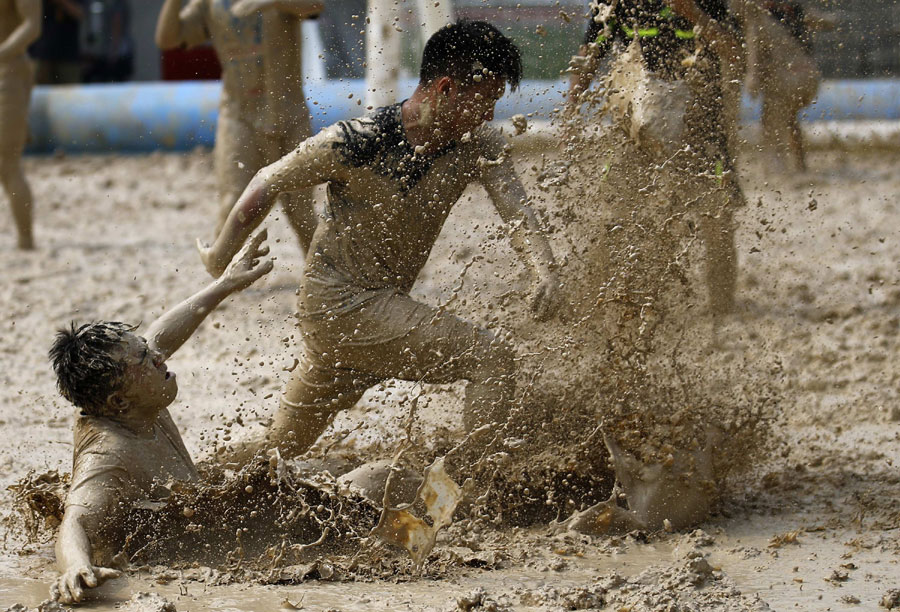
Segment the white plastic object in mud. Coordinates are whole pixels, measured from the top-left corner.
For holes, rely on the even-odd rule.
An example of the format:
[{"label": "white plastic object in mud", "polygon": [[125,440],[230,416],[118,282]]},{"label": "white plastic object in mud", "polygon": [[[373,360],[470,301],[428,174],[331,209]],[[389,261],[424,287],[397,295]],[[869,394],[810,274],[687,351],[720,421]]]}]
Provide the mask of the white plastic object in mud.
[{"label": "white plastic object in mud", "polygon": [[[449,477],[444,468],[444,457],[435,460],[424,472],[424,479],[417,492],[413,502],[395,507],[390,507],[393,471],[388,478],[385,488],[383,509],[378,523],[372,533],[384,541],[407,550],[411,557],[416,568],[421,568],[434,546],[437,533],[452,522],[453,515],[459,503],[468,493],[472,485],[472,479],[467,479],[461,487]],[[427,521],[412,514],[411,509],[419,499],[424,503]]]},{"label": "white plastic object in mud", "polygon": [[620,54],[612,66],[607,79],[607,108],[618,123],[640,148],[651,154],[658,156],[669,157],[682,147],[685,133],[684,117],[691,95],[687,83],[683,80],[665,81],[649,72],[644,63],[640,44],[634,40],[625,52]]}]

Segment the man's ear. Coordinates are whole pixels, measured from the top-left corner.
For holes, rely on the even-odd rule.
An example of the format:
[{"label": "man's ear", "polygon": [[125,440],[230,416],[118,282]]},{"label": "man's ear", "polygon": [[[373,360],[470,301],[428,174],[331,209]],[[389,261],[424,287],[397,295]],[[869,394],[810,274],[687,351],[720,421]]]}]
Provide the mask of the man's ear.
[{"label": "man's ear", "polygon": [[452,97],[456,92],[456,83],[450,76],[441,76],[434,83],[435,92],[439,95],[443,96]]},{"label": "man's ear", "polygon": [[113,392],[107,397],[105,408],[106,415],[111,416],[117,415],[123,413],[129,404],[121,387]]}]

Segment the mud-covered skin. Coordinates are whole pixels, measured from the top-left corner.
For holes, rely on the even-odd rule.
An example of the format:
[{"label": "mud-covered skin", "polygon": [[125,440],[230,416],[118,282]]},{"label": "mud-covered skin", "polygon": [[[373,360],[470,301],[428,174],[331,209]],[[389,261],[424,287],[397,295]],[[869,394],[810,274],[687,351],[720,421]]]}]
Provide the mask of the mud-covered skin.
[{"label": "mud-covered skin", "polygon": [[[164,48],[186,45],[191,47],[210,40],[222,65],[222,87],[214,153],[214,167],[219,187],[219,210],[216,226],[218,232],[236,200],[257,170],[288,152],[311,133],[309,114],[302,88],[302,38],[300,32],[301,18],[320,9],[321,5],[317,0],[297,0],[292,3],[279,2],[278,11],[270,7],[275,3],[226,0],[190,0],[179,13],[180,1],[170,0],[162,8],[157,29],[157,42]],[[315,226],[311,190],[282,195],[282,206],[305,252]],[[296,11],[289,11],[283,4],[297,4]]]},{"label": "mud-covered skin", "polygon": [[[411,144],[408,130],[438,125],[421,87],[409,101],[374,111],[370,116],[330,126],[257,175],[245,191],[215,246],[200,249],[208,269],[213,273],[246,232],[261,221],[276,194],[321,183],[329,184],[325,215],[314,236],[299,293],[299,316],[304,345],[300,362],[286,388],[270,436],[287,453],[302,452],[312,445],[336,413],[353,406],[366,389],[389,377],[443,383],[463,379],[469,381],[466,416],[469,426],[494,420],[507,406],[513,386],[513,351],[490,333],[455,316],[411,299],[408,294],[423,267],[451,209],[471,182],[483,184],[502,219],[514,226],[511,238],[539,279],[540,311],[548,310],[548,296],[556,286],[551,248],[541,235],[522,186],[505,154],[501,135],[484,126],[458,139],[438,139],[429,146]],[[484,93],[469,94],[481,106],[484,95],[499,97],[503,90],[485,82]],[[493,102],[479,112],[492,115]],[[405,121],[404,107],[415,120]]]},{"label": "mud-covered skin", "polygon": [[803,144],[798,119],[798,112],[815,98],[821,78],[821,74],[809,50],[803,43],[809,32],[792,33],[785,24],[777,22],[767,11],[752,2],[741,2],[741,6],[747,35],[748,67],[747,84],[752,94],[762,97],[762,115],[763,141],[772,154],[774,165],[786,163],[792,170],[801,171],[806,170]]},{"label": "mud-covered skin", "polygon": [[40,0],[0,0],[0,182],[9,201],[17,231],[18,247],[22,249],[34,249],[33,228],[33,205],[31,191],[21,166],[21,158],[28,135],[27,123],[28,108],[33,80],[32,69],[26,56],[26,49],[40,34],[42,14]]},{"label": "mud-covered skin", "polygon": [[107,566],[123,544],[121,530],[128,512],[136,502],[166,497],[168,482],[196,480],[197,472],[167,408],[177,394],[176,376],[167,370],[165,362],[193,333],[210,312],[229,295],[248,286],[272,269],[272,260],[260,262],[269,250],[261,246],[266,235],[260,232],[246,247],[221,278],[175,307],[150,325],[146,333],[148,341],[127,331],[117,349],[125,367],[125,374],[118,388],[106,398],[103,410],[91,415],[81,414],[75,425],[72,482],[56,546],[57,561],[61,575],[51,588],[51,596],[63,603],[80,602],[86,590],[120,574]]},{"label": "mud-covered skin", "polygon": [[[513,350],[489,332],[452,315],[416,301],[408,296],[452,207],[470,182],[480,182],[486,187],[501,215],[508,221],[516,203],[507,202],[510,197],[525,197],[508,161],[502,161],[502,139],[490,129],[482,129],[467,143],[451,143],[432,154],[418,154],[405,138],[399,104],[376,111],[371,117],[337,124],[306,143],[271,170],[276,185],[326,179],[330,186],[325,218],[315,234],[299,295],[300,324],[304,345],[299,364],[286,387],[271,437],[299,452],[312,445],[336,413],[352,407],[367,389],[390,377],[444,383],[464,378],[470,382],[466,395],[466,423],[471,426],[501,417],[496,412],[512,398]],[[479,159],[501,160],[499,165],[479,163]]]}]

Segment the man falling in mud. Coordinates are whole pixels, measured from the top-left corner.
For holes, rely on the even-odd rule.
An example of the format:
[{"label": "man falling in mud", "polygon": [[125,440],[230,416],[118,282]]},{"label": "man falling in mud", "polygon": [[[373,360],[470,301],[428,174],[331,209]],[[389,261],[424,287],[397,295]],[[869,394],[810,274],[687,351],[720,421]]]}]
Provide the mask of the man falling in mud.
[{"label": "man falling in mud", "polygon": [[18,235],[18,248],[23,249],[34,249],[32,223],[32,195],[21,165],[21,157],[27,138],[27,123],[28,107],[33,80],[32,70],[26,55],[27,47],[39,37],[41,29],[42,7],[40,0],[0,0],[0,181],[9,200]]},{"label": "man falling in mud", "polygon": [[[222,66],[222,89],[214,148],[214,165],[218,184],[220,205],[216,230],[218,234],[232,206],[256,171],[282,156],[311,134],[310,119],[302,87],[302,75],[300,23],[302,19],[316,16],[323,8],[322,0],[189,0],[182,10],[182,0],[165,0],[157,22],[156,42],[163,49],[196,45],[211,40]],[[307,252],[316,223],[311,189],[305,189],[281,196],[282,208],[297,235],[303,253]]]},{"label": "man falling in mud", "polygon": [[120,574],[104,565],[109,563],[124,535],[115,532],[134,502],[165,496],[167,480],[195,480],[198,474],[166,407],[176,398],[177,386],[175,375],[167,369],[165,362],[194,332],[207,315],[228,296],[247,287],[272,269],[272,260],[260,261],[269,251],[261,245],[266,235],[261,233],[251,240],[219,279],[163,315],[150,326],[145,338],[135,335],[133,326],[115,322],[91,323],[59,331],[50,353],[60,393],[81,410],[75,426],[72,481],[56,546],[57,561],[61,575],[51,588],[51,596],[65,604],[81,601],[84,591]]},{"label": "man falling in mud", "polygon": [[[729,145],[734,111],[721,76],[725,68],[737,66],[743,62],[739,27],[730,14],[726,0],[599,0],[594,8],[581,53],[588,61],[576,69],[570,93],[570,106],[574,106],[593,80],[602,59],[611,52],[622,54],[629,42],[637,40],[644,64],[651,74],[665,81],[686,80],[690,91],[683,119],[684,125],[682,151],[666,163],[677,176],[677,186],[671,196],[685,202],[694,202],[700,212],[699,227],[705,248],[705,264],[711,311],[715,315],[723,315],[733,311],[737,272],[737,256],[734,241],[734,209],[744,205],[745,201],[736,177]],[[671,121],[682,121],[680,117],[672,117]]]},{"label": "man falling in mud", "polygon": [[239,199],[214,245],[200,248],[206,268],[217,277],[252,230],[262,222],[280,192],[328,183],[328,203],[311,245],[299,293],[299,316],[304,345],[301,359],[285,389],[271,432],[271,440],[289,454],[304,452],[315,442],[337,412],[351,408],[367,389],[390,377],[441,384],[465,378],[468,382],[464,420],[468,429],[497,420],[509,407],[514,380],[513,350],[490,332],[408,296],[451,209],[471,182],[482,183],[503,220],[512,226],[511,244],[525,257],[537,281],[531,309],[539,319],[549,317],[558,286],[553,257],[497,132],[481,124],[492,119],[495,105],[508,83],[514,90],[522,73],[519,50],[490,23],[462,20],[437,31],[425,45],[419,85],[408,101],[378,109],[364,118],[333,124],[275,163],[258,172]]}]

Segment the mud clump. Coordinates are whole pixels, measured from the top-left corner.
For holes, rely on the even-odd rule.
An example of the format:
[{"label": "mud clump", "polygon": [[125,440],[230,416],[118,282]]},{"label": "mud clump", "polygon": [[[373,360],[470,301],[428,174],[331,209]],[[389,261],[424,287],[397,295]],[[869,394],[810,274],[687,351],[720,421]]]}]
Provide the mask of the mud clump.
[{"label": "mud clump", "polygon": [[[717,611],[736,610],[763,612],[771,610],[757,595],[747,596],[737,589],[729,578],[711,565],[701,552],[693,550],[674,563],[666,566],[653,566],[630,578],[625,578],[614,572],[600,576],[591,584],[573,587],[547,586],[535,589],[518,587],[510,592],[491,595],[494,601],[515,602],[519,605],[543,609],[584,610],[601,609],[643,611],[668,610],[701,610]],[[478,592],[479,597],[490,599],[484,592]],[[464,608],[478,610],[482,608]]]},{"label": "mud clump", "polygon": [[175,605],[163,597],[155,593],[139,592],[132,596],[132,597],[122,609],[126,612],[177,612]]}]

